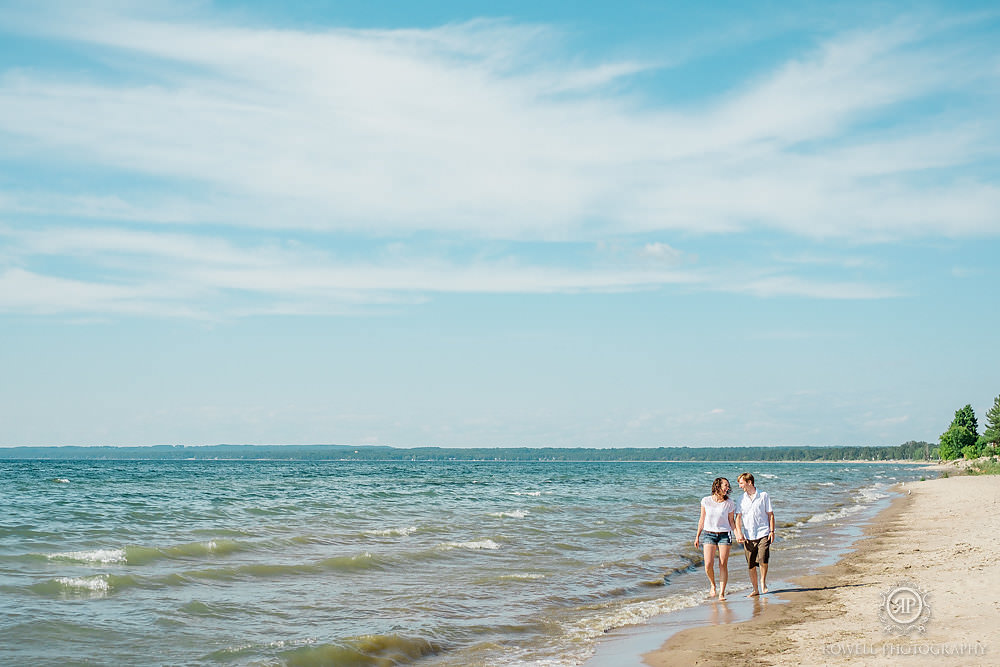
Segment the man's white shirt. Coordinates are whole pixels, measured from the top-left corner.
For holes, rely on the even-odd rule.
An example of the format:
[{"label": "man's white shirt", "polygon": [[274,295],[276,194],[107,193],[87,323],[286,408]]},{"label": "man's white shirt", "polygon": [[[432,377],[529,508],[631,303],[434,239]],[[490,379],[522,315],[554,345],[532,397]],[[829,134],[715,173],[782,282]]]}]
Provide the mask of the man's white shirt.
[{"label": "man's white shirt", "polygon": [[737,513],[741,516],[743,534],[744,538],[754,540],[762,538],[770,533],[770,523],[768,514],[773,512],[769,495],[765,492],[758,489],[752,497],[748,493],[744,493],[740,501]]}]

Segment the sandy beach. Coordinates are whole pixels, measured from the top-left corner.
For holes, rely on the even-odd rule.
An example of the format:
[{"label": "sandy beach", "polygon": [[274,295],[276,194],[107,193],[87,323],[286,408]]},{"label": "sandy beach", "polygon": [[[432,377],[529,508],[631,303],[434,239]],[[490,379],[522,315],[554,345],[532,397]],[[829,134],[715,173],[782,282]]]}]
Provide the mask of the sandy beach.
[{"label": "sandy beach", "polygon": [[[767,604],[750,621],[693,628],[675,634],[659,649],[642,657],[652,667],[680,665],[809,665],[854,664],[877,665],[918,664],[979,665],[1000,664],[1000,540],[1000,476],[953,476],[903,485],[901,494],[867,529],[866,534],[840,562],[770,593],[787,602]],[[781,549],[773,555],[771,577],[781,577]]]}]

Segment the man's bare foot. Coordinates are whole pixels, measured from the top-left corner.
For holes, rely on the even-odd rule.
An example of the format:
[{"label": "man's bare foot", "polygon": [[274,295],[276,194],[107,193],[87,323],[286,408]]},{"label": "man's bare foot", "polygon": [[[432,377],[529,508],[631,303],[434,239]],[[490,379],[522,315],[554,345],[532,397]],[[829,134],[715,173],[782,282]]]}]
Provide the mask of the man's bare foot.
[{"label": "man's bare foot", "polygon": [[759,596],[759,592],[755,590],[745,596],[749,598],[750,598]]},{"label": "man's bare foot", "polygon": [[717,592],[715,587],[712,587],[707,597],[711,599],[711,598],[715,598],[717,596]]},{"label": "man's bare foot", "polygon": [[768,586],[763,586],[761,591],[764,595],[765,594],[769,592],[769,589],[766,587]]},{"label": "man's bare foot", "polygon": [[718,598],[721,601],[725,601],[726,599],[725,593],[721,593]]}]

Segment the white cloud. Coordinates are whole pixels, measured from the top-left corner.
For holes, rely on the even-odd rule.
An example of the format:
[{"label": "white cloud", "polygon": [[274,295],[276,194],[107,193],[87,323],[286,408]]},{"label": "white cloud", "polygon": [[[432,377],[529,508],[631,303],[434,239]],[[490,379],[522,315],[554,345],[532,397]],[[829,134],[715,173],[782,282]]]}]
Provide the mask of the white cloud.
[{"label": "white cloud", "polygon": [[554,293],[635,290],[671,284],[698,284],[705,279],[691,272],[623,266],[603,269],[528,265],[512,257],[459,261],[422,254],[412,257],[393,247],[380,259],[345,259],[300,243],[239,245],[224,239],[200,235],[115,229],[55,228],[24,230],[0,227],[5,254],[0,257],[8,265],[29,264],[36,259],[69,260],[72,267],[84,266],[87,277],[59,276],[12,267],[0,279],[0,310],[138,313],[206,317],[269,313],[338,313],[346,308],[415,303],[434,293]]},{"label": "white cloud", "polygon": [[644,245],[639,254],[644,257],[670,263],[678,262],[683,256],[682,252],[665,243],[659,242],[652,242]]},{"label": "white cloud", "polygon": [[774,297],[785,296],[818,299],[882,299],[902,296],[901,292],[895,288],[856,282],[840,281],[820,281],[803,279],[795,276],[766,276],[723,285],[726,291],[741,292],[761,297]]},{"label": "white cloud", "polygon": [[68,279],[38,274],[19,269],[9,269],[0,273],[0,311],[18,311],[42,314],[61,313],[107,313],[172,317],[195,317],[199,315],[197,311],[184,303],[193,300],[194,295],[181,288],[171,288],[166,285],[119,285]]},{"label": "white cloud", "polygon": [[[776,230],[787,237],[869,243],[916,237],[991,237],[1000,233],[1000,187],[975,166],[997,156],[998,123],[980,92],[995,87],[1000,73],[971,43],[958,50],[938,25],[911,22],[835,35],[765,73],[680,108],[643,92],[632,75],[655,72],[654,60],[589,60],[560,52],[557,33],[549,27],[482,20],[422,30],[291,30],[228,24],[184,5],[156,4],[157,19],[143,3],[111,2],[85,12],[66,2],[57,13],[0,12],[0,27],[71,44],[89,55],[84,64],[66,70],[48,65],[0,71],[0,158],[99,177],[91,187],[63,191],[40,178],[0,192],[0,211],[10,222],[0,233],[10,244],[0,252],[0,308],[7,310],[167,313],[327,312],[371,304],[413,303],[439,292],[536,293],[646,289],[676,284],[762,296],[862,299],[898,296],[894,287],[808,275],[808,261],[721,269],[718,256],[680,268],[693,254],[656,238]],[[540,255],[492,254],[482,249],[494,241],[579,245],[605,239],[639,249],[629,260],[618,254],[605,264],[584,264],[557,249]],[[407,255],[333,252],[343,239],[380,247],[418,235],[452,239],[466,250],[444,258],[423,244]],[[963,105],[933,116],[919,105],[928,97],[963,95]],[[89,275],[34,265],[37,258],[73,258]],[[156,225],[172,225],[189,233],[154,233]],[[865,268],[830,258],[827,268]],[[311,240],[293,245],[286,236],[301,232]],[[233,241],[233,230],[254,240]]]},{"label": "white cloud", "polygon": [[[434,294],[457,293],[505,294],[540,294],[630,291],[673,286],[751,294],[759,297],[796,296],[823,299],[865,299],[897,296],[893,289],[856,283],[804,278],[749,269],[739,274],[675,265],[680,252],[664,244],[650,243],[639,252],[668,260],[636,265],[620,262],[600,266],[550,265],[526,262],[513,255],[456,259],[419,249],[415,254],[393,242],[384,253],[369,253],[359,258],[342,256],[291,240],[239,245],[227,239],[192,233],[156,232],[111,228],[56,227],[27,230],[0,226],[4,249],[0,262],[12,266],[0,281],[0,310],[28,310],[34,312],[106,312],[198,317],[221,317],[253,314],[344,313],[360,308],[419,303]],[[69,268],[32,271],[22,268],[37,260],[68,262]]]},{"label": "white cloud", "polygon": [[[594,230],[639,231],[682,229],[701,232],[763,226],[798,234],[880,240],[925,234],[994,235],[1000,226],[992,215],[1000,196],[990,182],[948,182],[932,190],[907,182],[912,170],[959,166],[979,158],[983,139],[995,146],[998,124],[973,105],[945,131],[889,121],[897,137],[853,135],[855,123],[897,114],[898,105],[997,79],[988,64],[925,43],[930,27],[901,25],[839,35],[767,75],[688,110],[634,104],[632,98],[605,85],[650,66],[633,62],[602,62],[582,67],[554,57],[538,58],[552,32],[543,27],[481,21],[426,30],[332,30],[312,32],[226,26],[213,22],[154,21],[124,14],[69,15],[33,25],[37,31],[107,49],[130,64],[120,69],[140,84],[52,72],[6,72],[0,80],[0,128],[48,158],[192,182],[226,195],[212,219],[274,228],[303,227],[385,233],[425,230],[466,233],[487,238],[552,239],[586,236]],[[125,208],[153,210],[137,199]],[[194,193],[194,209],[205,195]]]}]

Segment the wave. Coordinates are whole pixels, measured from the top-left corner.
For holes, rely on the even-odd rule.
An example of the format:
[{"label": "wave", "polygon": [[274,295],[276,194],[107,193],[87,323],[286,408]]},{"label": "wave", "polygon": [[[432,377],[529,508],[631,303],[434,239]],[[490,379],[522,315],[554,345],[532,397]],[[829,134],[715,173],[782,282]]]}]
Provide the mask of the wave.
[{"label": "wave", "polygon": [[516,573],[512,574],[501,575],[498,579],[502,580],[527,581],[545,579],[547,575],[536,573]]},{"label": "wave", "polygon": [[419,530],[416,526],[409,526],[404,528],[374,529],[365,531],[365,534],[379,536],[407,536]]},{"label": "wave", "polygon": [[858,488],[851,504],[842,504],[834,505],[833,509],[813,515],[799,523],[798,526],[806,524],[840,519],[860,511],[880,500],[890,497],[885,485],[880,485]]},{"label": "wave", "polygon": [[340,556],[309,563],[285,564],[256,563],[229,567],[208,568],[148,577],[106,573],[72,577],[60,577],[31,585],[27,588],[37,594],[47,597],[73,595],[101,597],[129,588],[145,588],[184,587],[195,581],[236,581],[251,578],[269,579],[301,575],[323,574],[328,572],[341,573],[384,568],[385,560],[366,552],[352,556]]},{"label": "wave", "polygon": [[108,548],[54,553],[45,555],[48,560],[102,565],[113,564],[144,565],[163,559],[178,559],[211,556],[222,556],[247,549],[249,546],[232,540],[219,540],[189,543],[165,547],[150,547],[135,545],[128,545],[122,548]]},{"label": "wave", "polygon": [[111,587],[109,575],[96,575],[88,577],[77,577],[75,578],[65,577],[58,578],[53,582],[64,588],[71,589],[81,589],[102,592],[107,592]]},{"label": "wave", "polygon": [[668,583],[670,578],[682,574],[689,572],[699,567],[704,564],[704,557],[686,556],[680,556],[680,563],[665,570],[663,576],[664,581]]},{"label": "wave", "polygon": [[383,559],[374,555],[368,552],[352,556],[341,556],[324,559],[315,564],[318,570],[347,572],[371,569],[382,569],[384,563]]},{"label": "wave", "polygon": [[65,561],[81,563],[97,563],[101,564],[126,563],[126,553],[124,549],[97,549],[95,550],[64,552],[49,554],[45,556],[48,560],[59,561]]},{"label": "wave", "polygon": [[496,550],[501,548],[501,545],[490,539],[483,539],[483,540],[460,542],[449,542],[441,544],[436,548],[443,550],[447,550],[461,548],[475,550],[485,549],[488,550]]},{"label": "wave", "polygon": [[207,659],[213,662],[229,662],[244,656],[256,656],[274,651],[276,649],[284,649],[297,646],[314,644],[316,640],[308,639],[301,640],[280,640],[264,643],[254,643],[250,642],[217,650],[207,656]]},{"label": "wave", "polygon": [[596,529],[578,533],[578,537],[592,539],[611,540],[620,539],[622,535],[626,531],[618,531],[603,529]]},{"label": "wave", "polygon": [[203,542],[186,543],[167,547],[153,548],[134,546],[135,547],[126,546],[126,559],[129,564],[145,564],[162,558],[171,559],[212,556],[223,556],[249,549],[249,545],[234,540],[222,539],[216,539]]},{"label": "wave", "polygon": [[591,642],[613,629],[641,624],[658,615],[696,606],[704,602],[704,595],[700,590],[664,596],[653,599],[628,602],[608,602],[598,605],[598,610],[566,625],[562,634],[570,640],[570,645],[581,652],[580,658],[589,657]]},{"label": "wave", "polygon": [[267,563],[258,563],[227,567],[185,571],[179,575],[170,575],[168,578],[171,583],[186,583],[186,580],[201,579],[229,581],[250,578],[276,578],[306,574],[315,574],[327,572],[351,572],[372,569],[382,569],[385,564],[384,560],[368,552],[351,556],[339,556],[308,563],[275,564]]},{"label": "wave", "polygon": [[512,511],[508,511],[492,512],[487,515],[498,518],[503,518],[507,517],[520,519],[528,516],[529,512],[525,510],[516,510]]},{"label": "wave", "polygon": [[193,616],[217,618],[231,618],[235,616],[241,617],[247,615],[247,609],[245,605],[234,603],[205,602],[198,600],[193,600],[180,606],[179,611]]},{"label": "wave", "polygon": [[840,519],[855,513],[863,509],[863,506],[859,504],[853,505],[842,505],[837,508],[826,512],[822,512],[811,516],[802,523],[804,524],[811,524]]},{"label": "wave", "polygon": [[441,653],[444,649],[443,645],[423,638],[392,634],[386,635],[366,635],[348,639],[338,642],[298,648],[281,654],[281,658],[288,667],[376,667],[388,667],[392,665],[410,664],[427,657]]},{"label": "wave", "polygon": [[115,592],[137,586],[138,582],[134,577],[115,575],[103,573],[94,575],[75,577],[60,577],[31,585],[27,588],[35,593],[45,597],[104,597]]},{"label": "wave", "polygon": [[884,485],[875,485],[870,487],[864,487],[858,490],[856,498],[859,502],[865,502],[869,503],[890,497]]},{"label": "wave", "polygon": [[311,535],[301,535],[287,538],[287,540],[290,544],[297,545],[335,545],[340,544],[344,541],[340,538]]},{"label": "wave", "polygon": [[53,483],[66,484],[70,483],[70,480],[66,478],[55,478],[51,480]]}]

